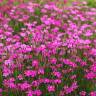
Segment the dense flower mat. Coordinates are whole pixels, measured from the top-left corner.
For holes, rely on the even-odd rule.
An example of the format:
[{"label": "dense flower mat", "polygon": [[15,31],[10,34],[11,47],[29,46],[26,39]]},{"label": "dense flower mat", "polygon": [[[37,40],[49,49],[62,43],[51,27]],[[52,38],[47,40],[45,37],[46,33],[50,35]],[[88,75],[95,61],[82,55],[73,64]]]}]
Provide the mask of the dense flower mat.
[{"label": "dense flower mat", "polygon": [[41,4],[29,2],[27,3],[23,3],[16,6],[13,5],[0,7],[3,10],[0,10],[0,92],[1,96],[96,96],[96,83],[95,85],[96,79],[96,8],[89,8],[84,1],[84,3],[78,5],[74,4],[73,6],[59,8],[52,2],[45,4]]}]

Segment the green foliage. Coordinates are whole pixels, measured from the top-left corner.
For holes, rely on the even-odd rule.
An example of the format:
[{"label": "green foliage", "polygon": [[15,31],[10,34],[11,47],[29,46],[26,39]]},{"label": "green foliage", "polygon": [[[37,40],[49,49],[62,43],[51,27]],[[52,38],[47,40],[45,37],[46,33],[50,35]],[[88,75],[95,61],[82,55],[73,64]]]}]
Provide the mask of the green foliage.
[{"label": "green foliage", "polygon": [[87,0],[88,4],[88,6],[92,7],[96,7],[96,0]]},{"label": "green foliage", "polygon": [[18,21],[13,20],[9,22],[9,24],[14,30],[13,34],[15,35],[16,34],[21,31],[22,30],[20,29],[25,27],[23,23],[22,22],[18,22]]}]

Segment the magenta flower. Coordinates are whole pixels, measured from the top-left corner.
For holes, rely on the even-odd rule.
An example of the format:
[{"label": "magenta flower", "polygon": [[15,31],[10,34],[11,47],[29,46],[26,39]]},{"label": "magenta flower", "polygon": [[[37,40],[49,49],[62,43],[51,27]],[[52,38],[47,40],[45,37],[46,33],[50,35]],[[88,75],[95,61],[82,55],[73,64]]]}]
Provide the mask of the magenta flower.
[{"label": "magenta flower", "polygon": [[33,96],[33,94],[34,92],[30,90],[27,92],[27,96]]},{"label": "magenta flower", "polygon": [[21,84],[18,84],[18,86],[21,90],[25,90],[30,88],[31,86],[29,83],[25,82]]},{"label": "magenta flower", "polygon": [[37,74],[38,73],[34,70],[27,70],[24,72],[25,76],[30,77],[35,77]]},{"label": "magenta flower", "polygon": [[94,64],[91,66],[91,70],[94,72],[96,72],[96,64]]},{"label": "magenta flower", "polygon": [[45,69],[41,68],[38,70],[38,74],[40,74],[44,75],[44,70]]},{"label": "magenta flower", "polygon": [[86,74],[86,78],[89,79],[91,79],[96,78],[96,74],[92,72],[90,72]]},{"label": "magenta flower", "polygon": [[38,67],[39,63],[38,60],[33,60],[32,63],[33,68],[34,67]]},{"label": "magenta flower", "polygon": [[59,72],[53,72],[53,75],[59,78],[61,77],[61,73]]},{"label": "magenta flower", "polygon": [[82,91],[78,94],[80,94],[80,96],[86,96],[86,92],[84,91]]},{"label": "magenta flower", "polygon": [[41,96],[42,94],[43,93],[39,90],[35,90],[34,93],[36,96]]},{"label": "magenta flower", "polygon": [[23,80],[23,76],[20,74],[19,73],[18,78],[19,80]]},{"label": "magenta flower", "polygon": [[55,86],[51,85],[47,85],[49,86],[47,88],[49,92],[54,92],[55,90]]},{"label": "magenta flower", "polygon": [[96,96],[96,91],[92,91],[94,92],[90,92],[90,96]]},{"label": "magenta flower", "polygon": [[73,62],[67,59],[65,59],[63,60],[64,64],[68,65],[74,68],[75,67],[77,67],[77,65]]}]

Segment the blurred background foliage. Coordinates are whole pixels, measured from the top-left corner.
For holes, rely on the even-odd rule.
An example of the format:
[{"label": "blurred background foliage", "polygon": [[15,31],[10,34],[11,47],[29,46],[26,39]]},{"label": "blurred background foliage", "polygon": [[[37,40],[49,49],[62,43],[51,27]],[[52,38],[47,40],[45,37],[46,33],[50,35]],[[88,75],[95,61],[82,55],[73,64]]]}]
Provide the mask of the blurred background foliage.
[{"label": "blurred background foliage", "polygon": [[96,0],[0,0],[0,5],[3,5],[10,1],[15,3],[13,4],[15,5],[19,5],[17,4],[22,3],[30,1],[42,4],[48,2],[52,1],[56,3],[59,7],[65,6],[68,5],[66,6],[71,6],[72,4],[72,2],[77,2],[78,3],[84,1],[82,2],[87,1],[88,6],[91,7],[96,7]]},{"label": "blurred background foliage", "polygon": [[93,7],[95,7],[96,9],[96,0],[87,0],[88,4],[88,6]]}]

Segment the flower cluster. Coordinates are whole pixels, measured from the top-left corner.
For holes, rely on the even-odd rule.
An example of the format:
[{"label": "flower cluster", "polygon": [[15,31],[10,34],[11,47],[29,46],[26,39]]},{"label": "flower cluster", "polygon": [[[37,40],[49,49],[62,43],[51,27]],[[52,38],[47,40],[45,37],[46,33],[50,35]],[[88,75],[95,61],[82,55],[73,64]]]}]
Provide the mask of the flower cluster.
[{"label": "flower cluster", "polygon": [[1,6],[0,15],[0,67],[0,92],[3,96],[7,96],[6,94],[10,94],[8,96],[19,96],[21,95],[24,96],[78,96],[76,95],[83,96],[96,96],[96,83],[95,85],[96,79],[96,8],[89,8],[85,3],[73,4],[73,6],[65,7],[60,8],[56,6],[54,2],[44,3],[46,4],[41,4],[30,2],[26,3],[22,3],[15,6],[10,2],[9,8],[6,4],[5,8]]}]

